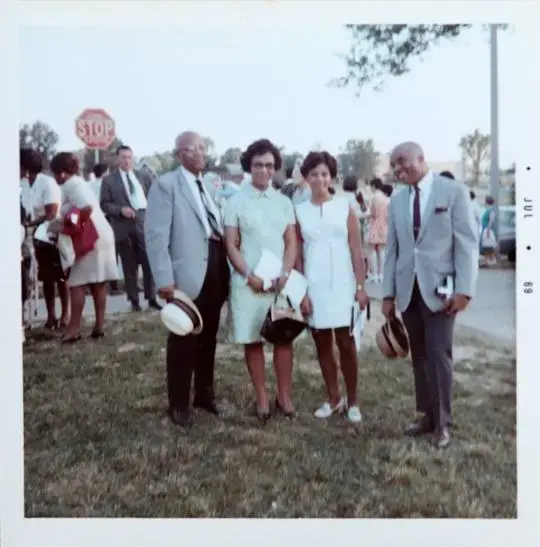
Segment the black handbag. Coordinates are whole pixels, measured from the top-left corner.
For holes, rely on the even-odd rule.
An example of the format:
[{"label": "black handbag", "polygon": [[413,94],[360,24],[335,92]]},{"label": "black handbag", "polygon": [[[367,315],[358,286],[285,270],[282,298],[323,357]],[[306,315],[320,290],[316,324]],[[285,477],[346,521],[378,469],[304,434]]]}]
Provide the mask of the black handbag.
[{"label": "black handbag", "polygon": [[260,332],[262,337],[271,344],[278,345],[287,345],[294,341],[306,328],[306,323],[301,313],[293,307],[289,298],[287,296],[287,308],[277,303],[278,296],[277,294],[267,313]]}]

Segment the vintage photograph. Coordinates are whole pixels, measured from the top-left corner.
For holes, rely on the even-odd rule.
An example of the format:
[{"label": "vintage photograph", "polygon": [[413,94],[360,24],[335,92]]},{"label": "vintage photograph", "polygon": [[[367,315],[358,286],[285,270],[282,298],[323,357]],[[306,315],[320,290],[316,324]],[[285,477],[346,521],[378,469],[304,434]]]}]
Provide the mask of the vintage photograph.
[{"label": "vintage photograph", "polygon": [[510,131],[514,29],[510,24],[299,25],[293,21],[276,26],[146,28],[20,27],[18,37],[22,323],[24,406],[24,515],[28,518],[394,518],[517,519],[516,392],[516,154]]}]

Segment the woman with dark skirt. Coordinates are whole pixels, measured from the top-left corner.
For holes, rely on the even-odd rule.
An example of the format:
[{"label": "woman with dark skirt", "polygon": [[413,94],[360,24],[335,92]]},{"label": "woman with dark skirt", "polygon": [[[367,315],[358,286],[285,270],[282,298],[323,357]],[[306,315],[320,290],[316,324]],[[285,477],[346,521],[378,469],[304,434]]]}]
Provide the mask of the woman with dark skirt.
[{"label": "woman with dark skirt", "polygon": [[[42,173],[43,167],[41,156],[37,151],[29,149],[20,149],[20,172],[22,188],[21,189],[25,199],[27,211],[30,219],[27,223],[28,228],[34,229],[43,222],[56,220],[62,201],[62,191],[53,178]],[[43,294],[47,310],[47,320],[45,324],[45,329],[58,330],[63,330],[69,322],[69,294],[66,282],[66,275],[63,269],[58,248],[54,244],[44,242],[34,239],[33,243],[35,256],[38,267],[38,279],[43,285]],[[61,315],[58,321],[55,306],[56,289],[60,298],[61,304]]]}]

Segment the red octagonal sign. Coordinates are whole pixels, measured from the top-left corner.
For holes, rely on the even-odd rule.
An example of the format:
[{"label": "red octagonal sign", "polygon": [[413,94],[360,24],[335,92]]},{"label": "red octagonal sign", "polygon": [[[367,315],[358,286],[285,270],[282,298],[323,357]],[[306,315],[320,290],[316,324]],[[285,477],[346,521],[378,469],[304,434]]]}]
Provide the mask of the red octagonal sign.
[{"label": "red octagonal sign", "polygon": [[90,149],[106,149],[114,140],[116,136],[115,129],[115,121],[102,109],[86,109],[80,114],[75,123],[76,136]]}]

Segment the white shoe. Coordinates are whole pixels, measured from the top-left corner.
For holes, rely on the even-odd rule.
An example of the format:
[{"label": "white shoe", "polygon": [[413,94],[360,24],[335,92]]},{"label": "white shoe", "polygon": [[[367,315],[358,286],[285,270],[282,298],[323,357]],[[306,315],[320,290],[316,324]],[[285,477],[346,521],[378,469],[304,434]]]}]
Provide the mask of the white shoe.
[{"label": "white shoe", "polygon": [[326,402],[317,409],[314,414],[316,418],[325,419],[331,417],[334,413],[338,412],[342,412],[345,408],[346,403],[344,398],[342,398],[335,407],[332,407],[329,402]]},{"label": "white shoe", "polygon": [[350,422],[354,423],[358,423],[362,421],[362,416],[360,412],[360,410],[358,406],[353,406],[348,408],[347,413],[347,418]]}]

